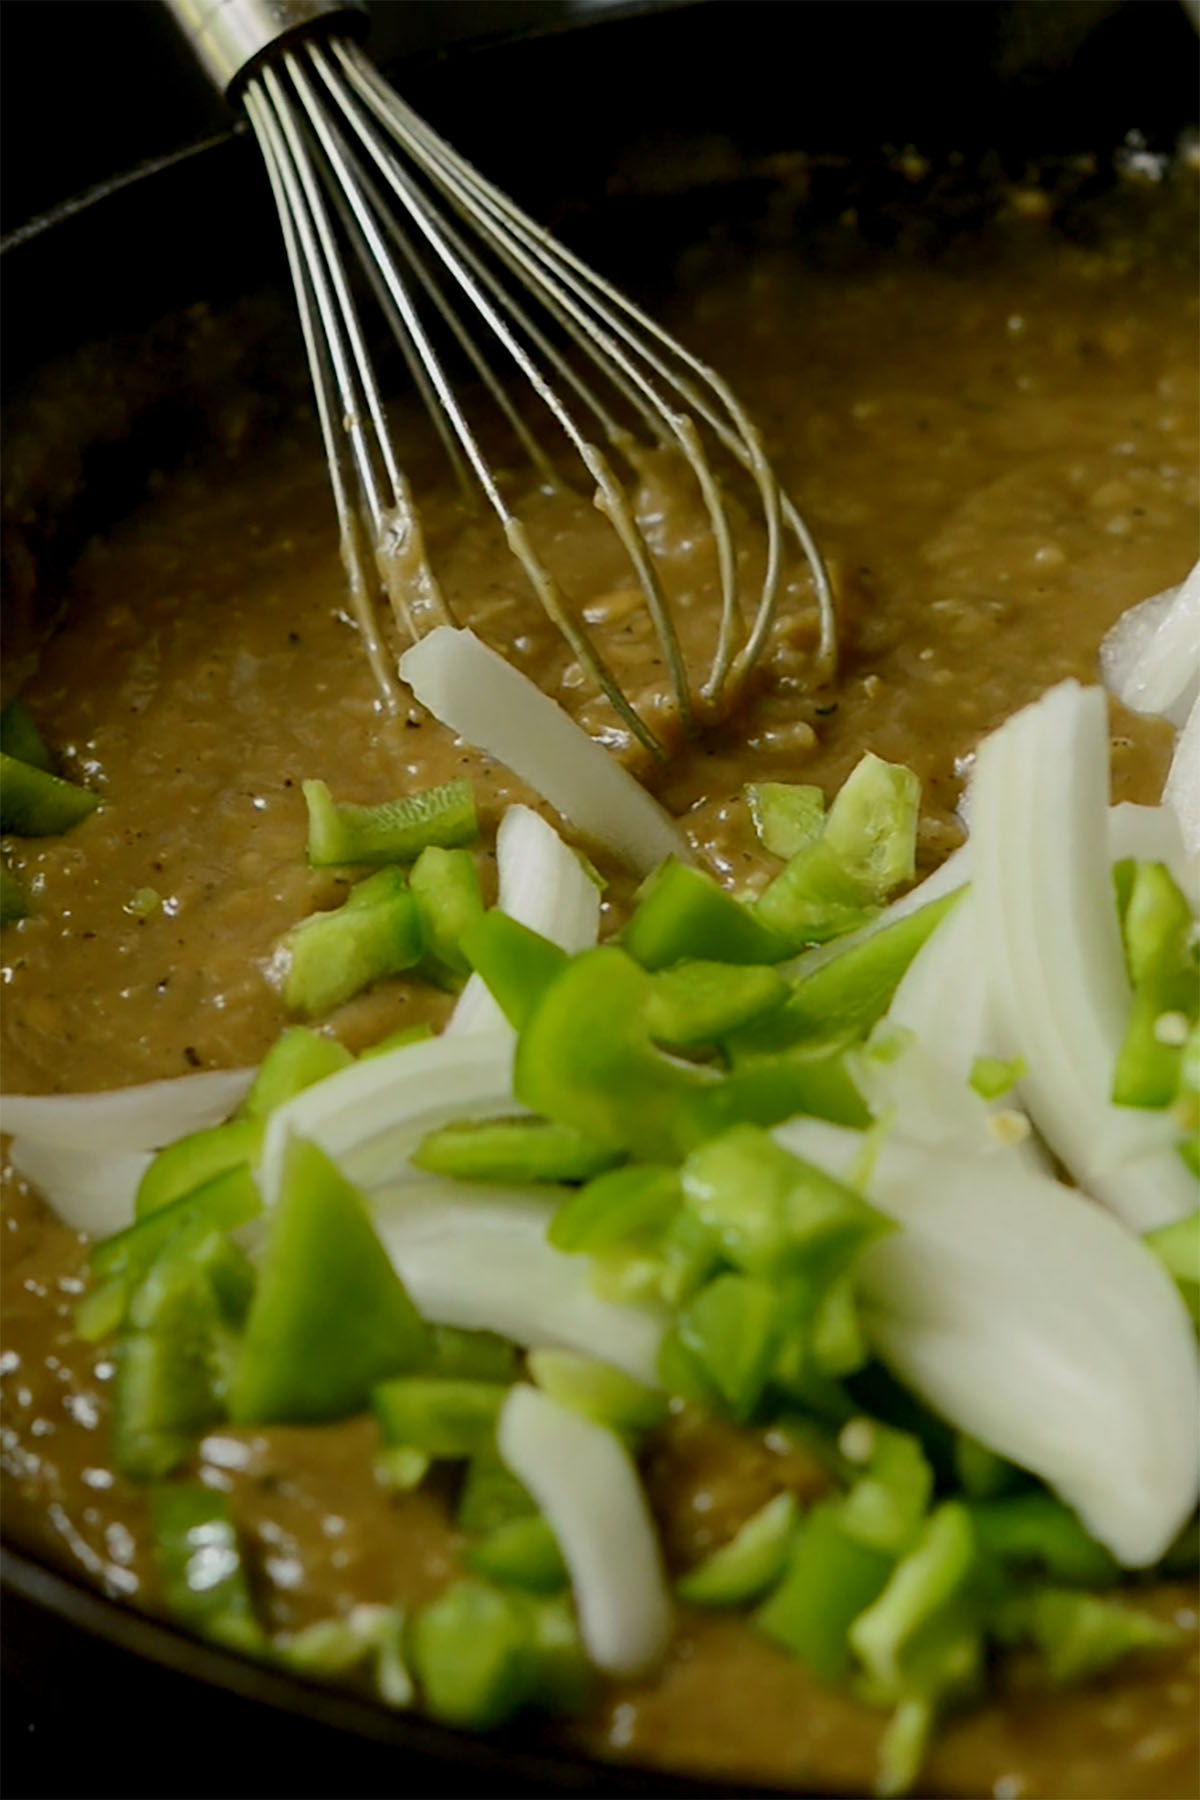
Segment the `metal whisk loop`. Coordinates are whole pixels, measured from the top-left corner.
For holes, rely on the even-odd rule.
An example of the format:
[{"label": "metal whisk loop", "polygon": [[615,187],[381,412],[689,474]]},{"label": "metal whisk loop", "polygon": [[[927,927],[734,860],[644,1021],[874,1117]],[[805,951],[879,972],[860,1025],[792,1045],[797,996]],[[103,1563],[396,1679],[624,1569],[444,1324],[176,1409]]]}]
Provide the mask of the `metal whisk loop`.
[{"label": "metal whisk loop", "polygon": [[[829,577],[811,534],[774,475],[756,430],[723,379],[523,212],[399,98],[344,32],[362,21],[360,0],[166,0],[218,86],[239,90],[262,151],[281,218],[331,478],[354,617],[387,705],[401,702],[371,599],[381,586],[410,634],[451,616],[426,559],[419,517],[398,462],[342,254],[352,247],[466,491],[484,496],[547,615],[635,739],[659,756],[666,746],[623,689],[508,502],[429,328],[451,337],[546,485],[559,485],[564,458],[548,449],[509,387],[513,372],[545,410],[538,416],[590,479],[593,500],[623,548],[660,648],[680,728],[720,717],[765,646],[783,585],[783,533],[793,535],[810,569],[820,621],[817,673],[828,677],[836,662],[836,621]],[[694,479],[715,560],[720,606],[704,677],[694,688],[658,563],[613,456],[637,479],[647,472],[647,448],[669,451]],[[759,501],[763,551],[761,586],[746,609],[739,590],[741,557],[732,517],[709,450],[726,454],[747,473]]]},{"label": "metal whisk loop", "polygon": [[[354,126],[361,144],[461,292],[542,401],[597,485],[597,503],[610,519],[632,562],[666,656],[674,693],[685,728],[691,724],[691,702],[686,669],[653,562],[623,488],[600,452],[591,444],[513,327],[520,313],[414,181],[389,143],[354,106],[353,99],[319,48],[310,47],[310,55],[346,121]],[[450,385],[440,371],[435,352],[428,347],[429,369],[442,405],[487,498],[500,520],[511,548],[522,563],[543,606],[624,721],[648,749],[663,755],[663,746],[624,695],[587,634],[569,610],[556,581],[533,552],[526,534],[512,517]],[[312,120],[342,182],[357,223],[372,254],[376,252],[377,228],[364,209],[365,188],[331,150],[325,125]],[[345,62],[347,47],[336,39],[332,47]],[[380,271],[389,280],[387,262]]]},{"label": "metal whisk loop", "polygon": [[[750,639],[757,655],[771,623],[778,586],[778,522],[781,516],[792,530],[810,568],[820,615],[820,661],[830,675],[836,667],[836,616],[830,580],[819,549],[789,497],[782,492],[763,451],[760,436],[727,383],[624,295],[538,224],[444,140],[391,89],[354,44],[338,44],[338,57],[377,104],[380,114],[460,212],[562,322],[576,321],[575,341],[630,400],[659,441],[683,448],[703,488],[714,480],[701,451],[698,464],[679,439],[677,414],[632,365],[629,352],[643,359],[714,432],[722,444],[754,478],[762,500],[769,541],[768,566]],[[707,686],[719,687],[730,666],[720,650]],[[653,350],[655,342],[703,384],[700,388]],[[719,492],[712,499],[710,515],[719,544],[722,532],[713,513],[724,516]],[[638,384],[636,393],[622,381],[618,369]],[[630,333],[630,323],[646,335],[644,340]],[[709,389],[721,411],[703,392]]]}]

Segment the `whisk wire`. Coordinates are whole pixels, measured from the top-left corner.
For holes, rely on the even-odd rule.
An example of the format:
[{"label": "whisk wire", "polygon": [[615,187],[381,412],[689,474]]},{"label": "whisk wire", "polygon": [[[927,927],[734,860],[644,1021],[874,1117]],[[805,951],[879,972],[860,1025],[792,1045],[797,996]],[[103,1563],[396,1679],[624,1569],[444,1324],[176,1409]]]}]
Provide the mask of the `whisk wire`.
[{"label": "whisk wire", "polygon": [[245,107],[260,146],[281,223],[314,392],[339,527],[340,552],[348,583],[352,611],[376,682],[391,711],[399,707],[399,692],[385,652],[371,599],[357,509],[350,497],[351,473],[348,464],[345,405],[338,418],[336,380],[330,366],[332,338],[328,326],[334,315],[327,293],[323,298],[317,290],[323,271],[299,179],[276,113],[254,83],[246,91]]},{"label": "whisk wire", "polygon": [[[663,634],[672,680],[685,724],[691,724],[686,669],[647,548],[623,490],[605,460],[584,437],[568,409],[465,262],[458,257],[441,220],[394,156],[370,133],[361,139],[382,174],[457,284],[534,389],[596,481],[605,510],[634,559],[650,607]],[[628,728],[655,754],[663,754],[660,742],[626,697],[589,636],[570,613],[558,583],[535,554],[524,528],[519,529],[428,338],[419,334],[432,382],[479,482],[542,603],[580,661],[587,667]],[[390,288],[396,279],[358,187],[331,140],[327,125],[316,127],[334,169],[345,184],[346,198]],[[309,50],[335,98],[344,99],[335,76],[316,45]]]},{"label": "whisk wire", "polygon": [[[466,494],[483,495],[544,610],[630,734],[660,756],[665,744],[645,716],[659,701],[634,704],[614,676],[582,616],[578,616],[509,501],[430,330],[454,343],[548,490],[564,486],[561,464],[510,390],[510,367],[543,408],[541,423],[561,436],[591,482],[591,498],[623,549],[660,650],[680,728],[719,717],[765,648],[783,588],[785,531],[796,541],[808,566],[819,618],[818,671],[828,677],[836,660],[836,618],[830,579],[811,533],[773,473],[759,434],[725,380],[506,196],[406,104],[337,24],[328,36],[311,33],[311,18],[334,10],[334,0],[237,0],[246,13],[193,16],[192,0],[169,0],[218,80],[237,74],[280,213],[330,473],[354,617],[387,704],[399,703],[371,596],[381,584],[401,622],[415,637],[431,618],[452,618],[426,558],[421,524],[393,443],[340,245],[352,247]],[[667,601],[661,545],[651,546],[627,481],[647,481],[653,450],[667,451],[693,479],[714,561],[719,604],[703,667],[693,628],[686,658],[675,616],[689,598]],[[762,549],[753,565],[741,545],[742,513],[732,507],[711,456],[716,448],[745,472],[760,509]],[[755,594],[742,597],[743,576],[755,567]]]}]

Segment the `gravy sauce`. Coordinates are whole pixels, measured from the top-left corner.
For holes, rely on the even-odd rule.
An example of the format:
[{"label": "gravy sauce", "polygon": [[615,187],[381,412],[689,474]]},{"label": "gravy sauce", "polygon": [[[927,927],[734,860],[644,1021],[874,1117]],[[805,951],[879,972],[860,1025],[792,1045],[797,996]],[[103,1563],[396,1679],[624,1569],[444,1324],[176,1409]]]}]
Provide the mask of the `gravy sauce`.
[{"label": "gravy sauce", "polygon": [[[750,777],[839,784],[865,748],[915,767],[924,787],[920,860],[932,867],[961,837],[954,811],[974,744],[1008,714],[1066,675],[1094,681],[1098,640],[1125,606],[1178,581],[1196,556],[1196,296],[1188,271],[1068,243],[1031,219],[1006,252],[930,266],[895,260],[828,276],[767,253],[737,271],[702,271],[679,328],[738,388],[832,563],[843,609],[844,671],[836,693],[808,688],[816,619],[805,580],[794,577],[763,675],[728,726],[679,750],[657,785],[705,864],[740,887],[767,879],[740,788]],[[301,779],[319,775],[338,797],[367,803],[464,773],[474,780],[487,835],[522,786],[413,708],[387,716],[347,619],[323,469],[306,426],[266,453],[164,473],[152,502],[80,560],[63,622],[24,694],[44,735],[106,803],[66,837],[13,843],[11,861],[33,897],[33,916],[4,932],[3,1084],[11,1091],[64,1093],[258,1060],[286,1022],[264,969],[280,934],[345,891],[334,876],[307,870]],[[13,1538],[138,1606],[159,1604],[141,1493],[106,1465],[108,1354],[71,1336],[85,1247],[8,1171],[3,1242],[5,1519]],[[195,1469],[230,1495],[266,1616],[289,1630],[366,1600],[422,1601],[454,1572],[458,1545],[438,1488],[388,1495],[370,1474],[374,1427],[361,1419],[318,1429],[214,1430],[197,1448]],[[605,1691],[573,1738],[599,1754],[779,1785],[869,1788],[882,1719],[816,1681],[735,1619],[684,1612],[667,1669],[653,1686]],[[1185,1628],[1185,1648],[1071,1693],[1047,1693],[1015,1662],[989,1705],[944,1727],[927,1774],[937,1791],[1102,1799],[1193,1794],[1197,1767],[1196,1593],[1184,1585],[1147,1590],[1141,1601]],[[622,748],[488,529],[433,477],[422,438],[409,446],[430,555],[460,617]],[[683,1415],[654,1449],[650,1485],[673,1567],[694,1562],[781,1487],[819,1492],[818,1471],[762,1438]],[[662,688],[648,629],[587,501],[535,493],[525,516],[556,554],[632,692]],[[638,500],[689,633],[711,600],[711,576],[691,502],[651,467]],[[348,1004],[329,1023],[353,1050],[450,1005],[434,988],[397,979]],[[1114,796],[1156,799],[1171,745],[1165,729],[1113,710]],[[618,877],[606,903],[610,928],[629,891]]]}]

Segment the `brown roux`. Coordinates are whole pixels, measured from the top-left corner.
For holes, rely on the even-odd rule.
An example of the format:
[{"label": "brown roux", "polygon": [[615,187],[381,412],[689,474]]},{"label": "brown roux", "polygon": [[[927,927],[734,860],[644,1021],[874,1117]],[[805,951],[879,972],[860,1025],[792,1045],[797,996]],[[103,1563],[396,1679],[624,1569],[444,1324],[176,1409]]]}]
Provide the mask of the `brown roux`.
[{"label": "brown roux", "polygon": [[[843,680],[834,696],[805,688],[815,623],[806,585],[796,577],[762,684],[725,730],[679,753],[659,786],[707,865],[740,885],[765,878],[740,789],[750,776],[838,784],[864,748],[913,765],[923,782],[922,862],[932,865],[958,838],[954,809],[972,746],[1004,716],[1065,675],[1094,680],[1098,639],[1126,605],[1181,579],[1196,550],[1195,294],[1187,276],[1051,241],[1033,224],[1018,256],[948,269],[898,263],[834,279],[767,257],[697,293],[681,328],[738,386],[835,567],[848,627]],[[305,869],[301,778],[321,775],[337,796],[367,802],[462,773],[475,779],[487,830],[520,786],[418,714],[385,717],[346,621],[322,471],[306,434],[257,461],[164,476],[156,500],[80,562],[66,619],[25,694],[42,731],[107,803],[67,837],[13,845],[13,863],[35,897],[35,916],[4,933],[4,1082],[9,1091],[81,1091],[256,1060],[284,1022],[263,968],[281,931],[340,892],[336,880]],[[72,1339],[69,1307],[80,1289],[81,1243],[13,1180],[4,1236],[6,1529],[20,1541],[138,1604],[156,1604],[141,1495],[105,1465],[107,1354]],[[289,1628],[367,1599],[421,1601],[453,1569],[456,1543],[437,1491],[389,1497],[371,1476],[372,1427],[357,1420],[317,1430],[212,1431],[195,1459],[205,1478],[229,1491],[268,1616]],[[881,1720],[815,1681],[733,1618],[684,1614],[666,1672],[654,1686],[605,1694],[575,1736],[600,1753],[780,1784],[869,1785]],[[1196,1783],[1195,1592],[1161,1587],[1143,1600],[1184,1627],[1186,1648],[1070,1694],[1046,1694],[1021,1664],[1005,1672],[998,1699],[945,1727],[928,1776],[941,1790],[1015,1796],[1185,1796]],[[757,1436],[684,1417],[654,1452],[651,1486],[672,1564],[685,1567],[782,1486],[814,1492],[816,1471]],[[605,723],[485,528],[466,519],[455,496],[418,481],[429,542],[447,592],[466,620],[593,724]],[[530,506],[633,692],[662,685],[653,647],[588,504],[543,495]],[[712,581],[689,501],[656,474],[640,495],[690,634]],[[331,1024],[354,1049],[448,1004],[436,991],[398,980],[348,1005]],[[1165,730],[1117,716],[1112,762],[1117,797],[1156,798],[1169,745]],[[132,904],[148,888],[163,902],[148,915]]]}]

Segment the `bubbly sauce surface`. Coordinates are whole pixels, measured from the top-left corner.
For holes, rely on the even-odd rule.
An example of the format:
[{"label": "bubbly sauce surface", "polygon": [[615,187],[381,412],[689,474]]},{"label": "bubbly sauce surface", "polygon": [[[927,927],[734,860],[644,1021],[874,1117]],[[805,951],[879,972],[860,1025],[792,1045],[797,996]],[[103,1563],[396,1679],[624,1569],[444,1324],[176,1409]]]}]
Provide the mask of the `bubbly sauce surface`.
[{"label": "bubbly sauce surface", "polygon": [[[737,386],[833,566],[845,619],[843,676],[835,693],[809,689],[815,615],[806,580],[793,574],[764,675],[727,727],[677,751],[658,787],[705,864],[740,887],[767,877],[741,791],[747,779],[807,780],[833,791],[865,748],[915,767],[924,785],[921,862],[932,867],[961,837],[954,812],[974,744],[1005,716],[1066,675],[1095,680],[1097,643],[1124,606],[1179,581],[1196,556],[1196,300],[1189,275],[1067,243],[1030,224],[1014,254],[942,266],[882,264],[833,277],[770,254],[698,287],[680,332]],[[164,473],[152,502],[80,561],[64,622],[24,694],[45,737],[105,804],[66,837],[11,844],[35,914],[4,932],[3,1086],[44,1093],[100,1089],[259,1059],[286,1021],[265,969],[280,934],[345,891],[336,876],[307,870],[301,780],[320,776],[339,798],[369,803],[463,773],[473,778],[487,835],[522,786],[418,711],[382,712],[344,604],[324,472],[306,428],[262,456]],[[3,1236],[5,1525],[14,1539],[138,1605],[159,1603],[141,1492],[108,1468],[105,1429],[112,1356],[73,1339],[70,1310],[82,1287],[84,1245],[10,1174]],[[198,1447],[194,1466],[230,1494],[259,1598],[272,1625],[290,1629],[369,1599],[420,1603],[455,1570],[458,1543],[438,1488],[388,1495],[371,1475],[374,1426],[362,1419],[318,1429],[213,1430]],[[736,1619],[685,1612],[660,1681],[604,1693],[574,1739],[602,1754],[773,1784],[868,1789],[883,1719],[816,1681]],[[1184,1647],[1074,1692],[1048,1693],[1016,1662],[988,1705],[945,1725],[926,1776],[936,1791],[1101,1800],[1193,1795],[1197,1776],[1196,1593],[1186,1585],[1145,1591],[1141,1601],[1184,1627]],[[433,479],[422,442],[413,441],[414,476],[434,564],[457,613],[593,727],[616,734],[488,530]],[[764,1439],[683,1415],[653,1449],[650,1486],[673,1569],[693,1563],[780,1488],[818,1492],[818,1471]],[[589,502],[540,493],[526,506],[633,693],[661,689],[662,663]],[[693,502],[651,466],[638,497],[689,634],[711,607],[712,573]],[[397,979],[344,1006],[330,1025],[354,1050],[450,1004],[436,989]],[[1113,712],[1114,797],[1156,799],[1170,749],[1167,731]],[[610,926],[630,891],[618,878],[608,900]]]}]

